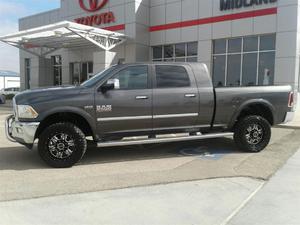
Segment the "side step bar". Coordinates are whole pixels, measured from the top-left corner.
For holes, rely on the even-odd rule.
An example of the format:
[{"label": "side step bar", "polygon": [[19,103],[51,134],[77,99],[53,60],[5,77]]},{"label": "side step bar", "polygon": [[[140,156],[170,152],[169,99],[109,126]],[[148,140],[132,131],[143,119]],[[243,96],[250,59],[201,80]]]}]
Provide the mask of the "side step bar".
[{"label": "side step bar", "polygon": [[183,136],[175,137],[177,136],[149,139],[150,138],[142,139],[137,139],[118,141],[99,142],[97,143],[97,147],[114,147],[118,146],[137,145],[147,144],[160,143],[177,142],[184,141],[188,141],[206,139],[218,138],[222,137],[231,136],[234,134],[230,132],[218,133],[202,135],[188,136]]}]

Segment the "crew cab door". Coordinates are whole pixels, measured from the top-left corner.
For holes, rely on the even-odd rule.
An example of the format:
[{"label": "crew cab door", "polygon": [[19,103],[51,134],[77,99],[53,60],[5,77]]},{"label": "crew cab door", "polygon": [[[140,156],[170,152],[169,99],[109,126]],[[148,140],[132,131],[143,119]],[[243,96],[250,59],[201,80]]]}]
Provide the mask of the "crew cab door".
[{"label": "crew cab door", "polygon": [[98,135],[103,136],[131,132],[138,132],[152,129],[152,97],[151,80],[148,65],[132,65],[124,68],[117,72],[105,82],[105,84],[114,83],[114,89],[103,92],[103,90],[97,92],[95,98],[97,121],[97,125]]},{"label": "crew cab door", "polygon": [[198,91],[192,70],[189,66],[169,65],[155,65],[154,68],[155,74],[153,94],[153,130],[179,129],[195,126],[197,122],[199,107],[199,98]]}]

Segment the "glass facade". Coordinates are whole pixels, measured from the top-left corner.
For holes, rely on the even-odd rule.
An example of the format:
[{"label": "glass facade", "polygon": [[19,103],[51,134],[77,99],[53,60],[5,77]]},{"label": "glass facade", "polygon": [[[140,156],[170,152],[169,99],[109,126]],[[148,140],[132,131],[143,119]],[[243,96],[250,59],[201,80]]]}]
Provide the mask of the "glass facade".
[{"label": "glass facade", "polygon": [[70,63],[70,74],[72,82],[72,84],[76,85],[80,84],[84,82],[90,78],[94,76],[93,71],[94,69],[93,62],[72,62],[74,63]]},{"label": "glass facade", "polygon": [[29,89],[31,88],[30,84],[31,76],[31,59],[29,58],[25,58],[25,89]]},{"label": "glass facade", "polygon": [[54,84],[55,86],[62,85],[62,59],[60,55],[56,55],[58,56],[51,56],[51,61],[53,69]]},{"label": "glass facade", "polygon": [[266,35],[243,37],[227,39],[213,40],[213,49],[212,72],[213,82],[215,87],[223,87],[246,86],[269,85],[273,85],[274,81],[275,53],[276,37],[275,33]]},{"label": "glass facade", "polygon": [[156,46],[152,47],[152,61],[156,61],[177,62],[197,62],[198,60],[198,42],[191,42],[187,43],[182,43],[159,46]]}]

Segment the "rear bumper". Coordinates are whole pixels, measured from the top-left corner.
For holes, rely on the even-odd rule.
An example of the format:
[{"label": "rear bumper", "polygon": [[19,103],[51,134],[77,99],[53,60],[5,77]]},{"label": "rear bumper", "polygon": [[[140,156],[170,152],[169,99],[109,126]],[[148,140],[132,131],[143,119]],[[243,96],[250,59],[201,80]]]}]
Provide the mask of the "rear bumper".
[{"label": "rear bumper", "polygon": [[15,119],[13,115],[12,115],[8,117],[7,118],[5,122],[5,132],[8,139],[9,140],[13,142],[18,142],[25,145],[32,145],[34,142],[36,131],[40,123],[38,122],[23,122],[15,121]]},{"label": "rear bumper", "polygon": [[286,115],[285,119],[283,123],[284,124],[290,122],[294,119],[295,113],[296,112],[287,112]]}]

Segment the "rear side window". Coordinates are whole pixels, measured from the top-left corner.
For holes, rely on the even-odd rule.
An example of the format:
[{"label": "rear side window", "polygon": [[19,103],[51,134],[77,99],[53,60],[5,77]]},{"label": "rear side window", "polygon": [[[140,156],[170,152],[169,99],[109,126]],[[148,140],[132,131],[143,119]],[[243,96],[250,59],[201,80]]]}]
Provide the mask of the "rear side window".
[{"label": "rear side window", "polygon": [[157,88],[171,88],[182,87],[186,87],[190,86],[190,82],[188,74],[186,70],[183,66],[176,66],[162,65],[158,65],[160,66],[156,66],[156,84]]}]

